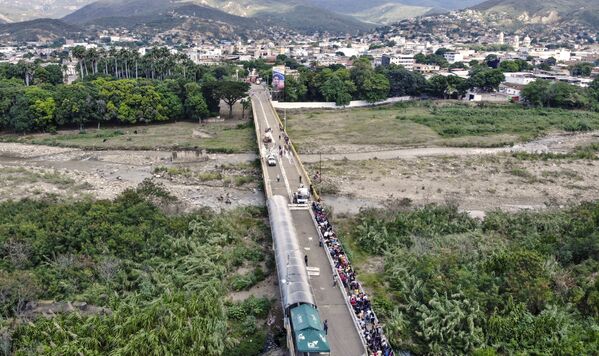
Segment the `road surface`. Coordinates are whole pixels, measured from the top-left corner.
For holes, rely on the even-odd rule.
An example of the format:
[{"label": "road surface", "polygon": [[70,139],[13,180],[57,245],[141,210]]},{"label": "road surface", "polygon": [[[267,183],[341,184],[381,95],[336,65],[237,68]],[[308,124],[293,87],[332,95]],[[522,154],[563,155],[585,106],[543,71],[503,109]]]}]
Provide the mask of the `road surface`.
[{"label": "road surface", "polygon": [[[333,274],[324,249],[319,246],[318,233],[308,210],[292,210],[292,216],[300,244],[304,249],[308,259],[310,282],[319,312],[322,320],[328,320],[328,339],[331,349],[331,356],[359,356],[365,354],[364,349],[343,296],[339,288],[333,286]],[[291,201],[293,192],[299,187],[301,175],[301,182],[306,184],[307,180],[303,175],[299,164],[290,152],[279,156],[279,144],[284,147],[284,140],[279,129],[279,124],[271,105],[268,91],[262,87],[254,86],[251,91],[252,103],[255,110],[258,128],[261,135],[270,127],[274,138],[273,153],[277,155],[278,164],[272,167],[268,167],[264,178],[267,185],[265,191],[275,195],[281,195],[286,197]],[[258,144],[263,145],[259,137]]]}]

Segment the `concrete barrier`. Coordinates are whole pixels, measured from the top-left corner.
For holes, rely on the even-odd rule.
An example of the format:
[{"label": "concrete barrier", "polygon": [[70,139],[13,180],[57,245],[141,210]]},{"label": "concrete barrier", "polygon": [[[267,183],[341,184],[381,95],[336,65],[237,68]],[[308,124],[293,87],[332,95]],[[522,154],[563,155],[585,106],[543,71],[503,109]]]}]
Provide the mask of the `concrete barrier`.
[{"label": "concrete barrier", "polygon": [[264,187],[266,200],[267,199],[272,196],[272,191],[269,182],[268,170],[264,158],[266,157],[266,153],[264,151],[264,145],[261,139],[260,124],[259,126],[258,117],[256,114],[256,105],[252,104],[252,113],[254,122],[255,130],[259,152],[259,159],[261,163],[261,167],[263,172]]},{"label": "concrete barrier", "polygon": [[344,106],[338,106],[333,102],[284,102],[272,101],[272,106],[276,109],[339,109],[356,108],[374,106],[386,105],[395,103],[399,102],[403,102],[412,100],[412,97],[406,96],[401,97],[395,97],[384,100],[373,104],[366,101],[351,101],[348,105]]},{"label": "concrete barrier", "polygon": [[[307,183],[309,184],[308,187],[310,186],[313,199],[319,201],[320,198],[318,193],[314,187],[310,176],[306,170],[300,157],[296,150],[296,149],[291,138],[288,134],[289,141],[292,151],[294,157],[299,164],[300,168],[302,172],[305,177]],[[284,128],[283,123],[273,105],[273,101],[269,101],[275,115],[280,126]],[[285,132],[287,134],[286,129]]]},{"label": "concrete barrier", "polygon": [[[365,351],[365,355],[369,355],[366,339],[365,339],[357,317],[353,308],[349,302],[347,292],[341,281],[338,271],[328,249],[327,245],[324,241],[324,237],[316,220],[316,217],[312,208],[310,206],[310,213],[311,217],[316,229],[319,236],[319,241],[323,241],[323,247],[331,268],[334,277],[337,285],[341,292],[347,308],[350,314],[355,327],[358,332],[360,339]],[[375,316],[376,319],[376,313]]]}]

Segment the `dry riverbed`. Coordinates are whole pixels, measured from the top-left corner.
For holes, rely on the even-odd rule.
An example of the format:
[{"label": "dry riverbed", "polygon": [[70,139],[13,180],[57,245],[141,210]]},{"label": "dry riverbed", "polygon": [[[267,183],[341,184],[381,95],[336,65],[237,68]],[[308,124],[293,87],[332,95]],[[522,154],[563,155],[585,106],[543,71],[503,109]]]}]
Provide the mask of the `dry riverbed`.
[{"label": "dry riverbed", "polygon": [[[570,158],[542,160],[533,158],[540,154],[569,154],[578,147],[599,143],[599,136],[596,132],[581,134],[554,134],[538,140],[507,148],[417,148],[372,152],[367,151],[324,155],[321,164],[319,155],[307,155],[303,158],[312,174],[322,168],[323,181],[320,186],[326,203],[339,213],[357,213],[361,207],[382,207],[390,201],[398,200],[417,205],[448,202],[457,203],[462,210],[469,211],[475,216],[484,216],[485,212],[496,209],[515,211],[523,209],[540,209],[551,205],[566,205],[573,202],[599,199],[599,160]],[[529,154],[531,159],[521,159],[514,155],[519,152]]]},{"label": "dry riverbed", "polygon": [[206,206],[218,209],[225,209],[248,205],[261,205],[265,201],[260,186],[260,173],[255,165],[256,155],[251,153],[245,154],[204,154],[193,151],[94,151],[14,143],[0,143],[0,200],[16,200],[28,197],[39,197],[50,195],[67,198],[78,198],[86,196],[102,199],[112,199],[128,188],[135,187],[145,179],[150,179],[162,184],[180,200],[183,210],[191,210]]}]

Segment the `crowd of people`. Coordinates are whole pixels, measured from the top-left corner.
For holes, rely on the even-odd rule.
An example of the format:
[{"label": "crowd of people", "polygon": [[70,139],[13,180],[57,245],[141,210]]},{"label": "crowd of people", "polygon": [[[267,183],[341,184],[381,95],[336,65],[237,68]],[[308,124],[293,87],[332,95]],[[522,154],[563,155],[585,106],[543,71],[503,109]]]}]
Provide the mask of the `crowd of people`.
[{"label": "crowd of people", "polygon": [[325,245],[335,265],[337,276],[334,275],[334,285],[338,282],[337,277],[342,284],[347,298],[354,311],[360,327],[363,336],[367,344],[371,356],[393,356],[395,355],[385,336],[377,318],[373,311],[369,296],[365,293],[357,279],[356,274],[351,265],[323,208],[321,204],[317,202],[313,202],[312,206],[321,234],[320,246]]}]

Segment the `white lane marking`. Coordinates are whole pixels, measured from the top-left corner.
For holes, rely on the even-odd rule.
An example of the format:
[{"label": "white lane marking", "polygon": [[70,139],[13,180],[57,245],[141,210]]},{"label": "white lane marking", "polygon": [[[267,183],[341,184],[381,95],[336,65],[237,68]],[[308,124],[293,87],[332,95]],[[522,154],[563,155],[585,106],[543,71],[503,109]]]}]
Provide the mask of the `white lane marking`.
[{"label": "white lane marking", "polygon": [[265,123],[268,129],[270,129],[271,128],[268,122],[268,120],[261,100],[259,99],[258,101],[260,105],[264,118]]},{"label": "white lane marking", "polygon": [[[293,200],[291,191],[289,183],[284,166],[283,161],[279,159],[280,163],[279,168],[280,168],[283,178],[288,196],[290,201],[292,202]],[[271,127],[268,121],[269,121],[262,103],[262,100],[258,99],[266,126],[270,129]],[[276,148],[276,141],[272,142]]]}]

